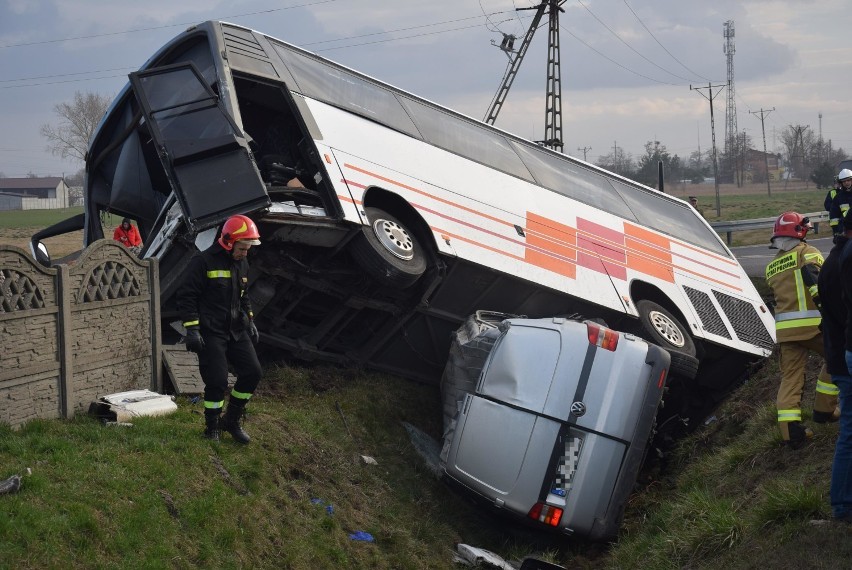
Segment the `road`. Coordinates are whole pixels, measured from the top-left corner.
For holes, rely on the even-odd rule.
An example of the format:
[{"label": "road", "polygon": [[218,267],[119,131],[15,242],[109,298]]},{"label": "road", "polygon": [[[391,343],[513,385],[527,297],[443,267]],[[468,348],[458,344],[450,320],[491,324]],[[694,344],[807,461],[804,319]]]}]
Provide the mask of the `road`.
[{"label": "road", "polygon": [[[775,249],[769,249],[767,241],[767,244],[730,248],[748,275],[752,277],[763,277],[765,274],[765,267],[774,257],[777,252]],[[824,256],[827,256],[833,244],[831,236],[807,240],[809,244],[814,246],[822,252]]]}]

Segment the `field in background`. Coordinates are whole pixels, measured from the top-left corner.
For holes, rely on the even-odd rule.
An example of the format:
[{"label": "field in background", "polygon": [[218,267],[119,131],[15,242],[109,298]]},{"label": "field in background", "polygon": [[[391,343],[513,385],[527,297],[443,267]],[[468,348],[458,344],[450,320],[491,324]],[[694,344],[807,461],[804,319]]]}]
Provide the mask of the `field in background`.
[{"label": "field in background", "polygon": [[[0,245],[12,245],[30,252],[30,239],[33,234],[56,223],[83,212],[82,206],[64,209],[46,210],[0,211]],[[43,241],[53,259],[58,259],[82,249],[83,245],[83,231],[76,231],[60,236],[49,238]],[[117,216],[107,215],[105,224],[109,231],[108,237],[112,237],[112,231],[121,221]]]}]

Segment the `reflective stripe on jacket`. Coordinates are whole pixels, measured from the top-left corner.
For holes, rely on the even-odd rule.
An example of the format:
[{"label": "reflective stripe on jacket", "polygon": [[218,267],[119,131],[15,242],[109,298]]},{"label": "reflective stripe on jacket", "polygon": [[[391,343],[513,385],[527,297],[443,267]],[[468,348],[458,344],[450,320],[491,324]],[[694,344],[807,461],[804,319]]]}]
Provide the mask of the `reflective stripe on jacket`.
[{"label": "reflective stripe on jacket", "polygon": [[766,267],[766,280],[774,295],[776,303],[775,317],[778,342],[805,340],[818,336],[821,316],[812,298],[811,293],[803,282],[801,271],[802,265],[811,264],[821,267],[823,260],[821,252],[804,241],[789,251],[780,251]]},{"label": "reflective stripe on jacket", "polygon": [[214,331],[221,334],[233,333],[237,334],[246,329],[249,318],[253,316],[249,296],[245,294],[248,283],[248,264],[246,260],[234,261],[229,253],[215,242],[210,248],[194,256],[190,261],[185,272],[183,284],[177,291],[176,302],[185,327],[200,325],[203,331]]}]

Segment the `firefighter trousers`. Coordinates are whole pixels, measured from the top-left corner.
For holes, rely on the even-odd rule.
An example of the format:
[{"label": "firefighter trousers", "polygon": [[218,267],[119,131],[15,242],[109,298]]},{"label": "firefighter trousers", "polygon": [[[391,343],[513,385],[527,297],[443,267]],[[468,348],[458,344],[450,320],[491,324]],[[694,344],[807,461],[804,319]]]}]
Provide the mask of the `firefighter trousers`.
[{"label": "firefighter trousers", "polygon": [[[777,396],[778,423],[783,438],[786,442],[789,438],[788,422],[801,422],[801,400],[804,388],[805,374],[805,369],[809,352],[814,352],[824,357],[824,348],[821,334],[807,340],[780,342],[780,362],[781,380]],[[832,383],[824,362],[817,378],[817,383],[813,407],[814,411],[834,413],[837,405],[838,388]]]},{"label": "firefighter trousers", "polygon": [[262,369],[255,352],[254,347],[247,333],[243,332],[235,339],[227,333],[220,334],[207,330],[202,330],[202,334],[205,344],[205,349],[198,355],[200,373],[205,386],[204,395],[205,402],[216,403],[223,402],[228,385],[229,362],[233,367],[237,380],[233,388],[235,392],[251,395],[255,390],[262,376]]}]

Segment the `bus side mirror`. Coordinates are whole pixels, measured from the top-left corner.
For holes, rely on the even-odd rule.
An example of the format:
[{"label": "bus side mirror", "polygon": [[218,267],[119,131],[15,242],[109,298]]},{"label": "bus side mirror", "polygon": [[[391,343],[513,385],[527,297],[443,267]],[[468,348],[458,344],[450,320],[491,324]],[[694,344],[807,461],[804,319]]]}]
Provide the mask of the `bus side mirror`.
[{"label": "bus side mirror", "polygon": [[51,258],[47,248],[43,242],[34,240],[30,242],[30,248],[33,258],[39,263],[49,268],[51,264]]}]

